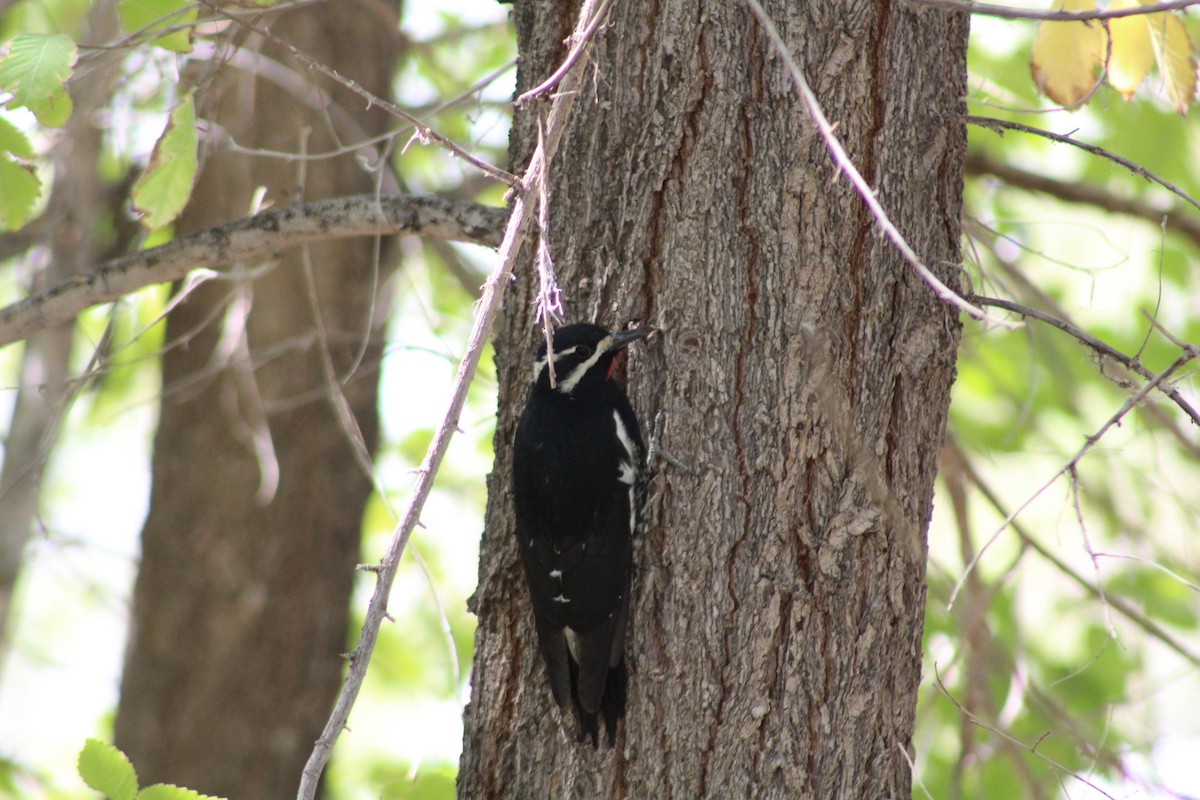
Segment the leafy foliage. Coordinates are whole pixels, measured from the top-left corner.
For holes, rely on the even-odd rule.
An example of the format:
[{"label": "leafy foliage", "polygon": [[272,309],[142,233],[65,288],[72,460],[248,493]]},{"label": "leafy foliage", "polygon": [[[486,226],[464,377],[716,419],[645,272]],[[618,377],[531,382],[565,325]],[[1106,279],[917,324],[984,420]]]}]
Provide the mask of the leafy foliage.
[{"label": "leafy foliage", "polygon": [[135,210],[142,215],[142,223],[149,229],[160,228],[176,218],[183,210],[190,196],[198,164],[195,107],[193,96],[190,92],[183,96],[170,113],[166,129],[156,144],[148,166],[132,188],[132,198]]},{"label": "leafy foliage", "polygon": [[89,787],[113,800],[133,800],[137,793],[138,782],[136,772],[126,756],[114,747],[96,739],[88,739],[78,757],[77,768],[80,776]]},{"label": "leafy foliage", "polygon": [[184,0],[121,0],[118,11],[122,25],[130,34],[156,33],[166,28],[176,28],[152,40],[152,44],[177,53],[188,53],[192,49],[190,25],[197,19],[198,8]]},{"label": "leafy foliage", "polygon": [[[1047,21],[1040,23],[1032,49],[1031,70],[1038,87],[1051,99],[1067,108],[1074,108],[1090,100],[1099,84],[1097,75],[1102,72],[1110,85],[1128,100],[1157,63],[1162,82],[1163,93],[1172,108],[1184,115],[1197,95],[1197,66],[1191,40],[1179,16],[1170,11],[1112,18],[1103,26],[1099,20]],[[1057,11],[1093,11],[1097,9],[1096,0],[1060,0],[1053,5]],[[1114,0],[1106,5],[1112,11],[1156,5],[1157,0]]]},{"label": "leafy foliage", "polygon": [[35,202],[41,190],[41,182],[32,163],[34,152],[28,137],[4,117],[0,115],[0,186],[4,186],[4,191],[0,196],[0,228],[19,229],[30,216]]},{"label": "leafy foliage", "polygon": [[0,90],[11,93],[13,107],[25,107],[32,111],[42,125],[50,127],[62,127],[71,114],[72,104],[65,87],[77,57],[77,48],[71,37],[64,35],[27,34],[19,36],[7,45],[7,51],[0,59]]},{"label": "leafy foliage", "polygon": [[80,776],[88,787],[106,796],[111,800],[221,800],[189,789],[167,784],[155,784],[138,790],[136,772],[124,753],[112,746],[97,739],[88,739],[78,757],[77,768]]}]

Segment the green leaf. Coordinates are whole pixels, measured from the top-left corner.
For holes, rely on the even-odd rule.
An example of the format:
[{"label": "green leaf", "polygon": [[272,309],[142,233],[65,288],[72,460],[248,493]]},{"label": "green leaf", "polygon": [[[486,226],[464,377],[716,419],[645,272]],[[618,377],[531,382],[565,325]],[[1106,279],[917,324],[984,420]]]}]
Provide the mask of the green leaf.
[{"label": "green leaf", "polygon": [[6,151],[21,159],[30,159],[34,157],[34,150],[27,136],[5,117],[0,116],[0,150]]},{"label": "green leaf", "polygon": [[16,230],[22,227],[28,219],[34,204],[41,191],[41,183],[33,166],[19,163],[13,159],[9,153],[0,151],[0,215],[0,229]]},{"label": "green leaf", "polygon": [[41,124],[51,127],[62,127],[70,116],[72,104],[65,88],[65,82],[71,75],[77,56],[77,47],[68,35],[25,34],[17,37],[11,42],[8,51],[0,60],[0,89],[12,93],[14,106],[24,106],[31,110]]},{"label": "green leaf", "polygon": [[223,800],[209,795],[204,795],[190,789],[168,784],[155,784],[140,791],[137,795],[137,800]]},{"label": "green leaf", "polygon": [[197,141],[194,98],[190,91],[172,110],[166,129],[154,148],[149,164],[132,189],[133,207],[142,217],[141,222],[148,229],[158,229],[175,219],[182,211],[190,197],[197,168]]},{"label": "green leaf", "polygon": [[[175,26],[181,23],[193,23],[197,18],[197,6],[184,0],[121,0],[118,11],[122,25],[128,33],[149,32]],[[155,38],[150,42],[159,47],[178,53],[188,53],[191,49],[191,28],[185,28]]]},{"label": "green leaf", "polygon": [[122,752],[111,745],[96,739],[88,738],[80,753],[77,762],[77,770],[86,785],[92,789],[105,795],[112,800],[133,800],[137,792],[137,777],[133,766]]},{"label": "green leaf", "polygon": [[34,151],[27,137],[9,121],[0,116],[0,229],[17,230],[27,221],[41,190],[41,182],[33,165],[21,162],[34,156]]}]

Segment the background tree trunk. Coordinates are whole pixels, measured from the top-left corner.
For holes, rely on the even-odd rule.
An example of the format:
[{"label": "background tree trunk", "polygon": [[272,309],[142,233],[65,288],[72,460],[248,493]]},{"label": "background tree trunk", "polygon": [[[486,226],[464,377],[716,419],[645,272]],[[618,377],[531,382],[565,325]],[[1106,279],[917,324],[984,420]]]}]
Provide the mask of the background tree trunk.
[{"label": "background tree trunk", "polygon": [[[152,494],[134,600],[132,629],[116,723],[116,744],[129,755],[143,784],[166,781],[225,796],[260,799],[294,797],[303,765],[328,714],[344,668],[349,601],[358,555],[363,508],[371,487],[335,414],[310,296],[315,294],[337,377],[369,450],[377,435],[376,390],[386,298],[370,239],[309,247],[314,285],[310,291],[301,252],[293,251],[253,283],[212,281],[195,290],[168,318],[160,426],[154,444]],[[200,79],[199,114],[220,124],[239,145],[288,152],[321,152],[383,132],[392,120],[290,60],[283,48],[233,27],[237,48],[212,59],[220,67]],[[266,186],[268,201],[276,204],[372,191],[376,180],[352,156],[307,162],[248,157],[222,149],[209,154],[193,198],[176,232],[183,235],[247,214],[256,187]],[[273,33],[381,96],[389,96],[400,45],[395,3],[319,4],[273,18]],[[254,453],[278,459],[277,489]],[[245,326],[249,350],[240,350],[238,314],[252,304]],[[318,84],[333,96],[329,104],[315,91]],[[355,371],[356,357],[364,345],[367,353]]]},{"label": "background tree trunk", "polygon": [[[920,670],[927,526],[960,329],[955,312],[940,303],[880,235],[858,196],[840,179],[778,56],[741,2],[616,3],[551,174],[552,243],[571,321],[650,322],[663,333],[631,352],[627,383],[645,429],[661,414],[661,445],[695,469],[694,475],[660,463],[651,483],[651,527],[636,549],[635,611],[627,647],[631,676],[628,714],[616,749],[594,752],[555,711],[536,645],[512,533],[509,444],[527,388],[535,281],[527,271],[513,288],[495,345],[500,394],[494,470],[480,568],[477,647],[459,787],[461,797],[909,797],[909,750]],[[850,2],[779,2],[765,4],[854,160],[908,239],[950,286],[957,284],[967,17],[903,4]],[[557,4],[517,2],[514,11],[522,57],[518,90],[531,87],[559,64],[577,11]],[[535,138],[535,111],[525,109],[513,127],[512,164],[523,165]]]},{"label": "background tree trunk", "polygon": [[[0,472],[0,668],[7,654],[14,592],[24,564],[25,549],[37,525],[42,479],[60,428],[79,384],[70,380],[75,323],[37,331],[24,344],[19,383],[3,446],[3,466]],[[83,272],[108,257],[119,255],[128,244],[124,236],[104,237],[103,232],[107,227],[120,231],[119,194],[109,191],[99,173],[102,133],[97,113],[110,97],[118,66],[115,60],[83,76],[71,86],[75,111],[53,149],[54,181],[38,236],[50,254],[45,272],[37,277],[41,289]],[[83,35],[94,41],[107,40],[117,29],[116,3],[105,0],[90,5]]]}]

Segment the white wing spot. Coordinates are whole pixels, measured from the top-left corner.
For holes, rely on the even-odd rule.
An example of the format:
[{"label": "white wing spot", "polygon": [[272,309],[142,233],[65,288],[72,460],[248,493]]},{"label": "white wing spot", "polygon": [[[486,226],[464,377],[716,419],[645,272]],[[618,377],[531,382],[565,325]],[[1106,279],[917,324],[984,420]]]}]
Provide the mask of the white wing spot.
[{"label": "white wing spot", "polygon": [[637,460],[637,453],[634,444],[618,411],[614,409],[613,414],[617,436],[623,447],[631,463]]},{"label": "white wing spot", "polygon": [[570,627],[563,628],[569,650],[572,658],[578,661],[578,653],[579,647],[578,634]]},{"label": "white wing spot", "polygon": [[549,572],[549,577],[556,579],[560,579],[562,576],[562,570],[554,569]]},{"label": "white wing spot", "polygon": [[618,480],[629,486],[629,528],[630,534],[636,533],[637,527],[637,514],[636,471],[634,464],[637,460],[637,452],[632,439],[618,411],[614,410],[613,415],[617,436],[628,456],[628,460],[620,462]]},{"label": "white wing spot", "polygon": [[556,602],[566,604],[571,602],[571,600],[565,597],[565,596],[561,594],[553,598],[553,601]]}]

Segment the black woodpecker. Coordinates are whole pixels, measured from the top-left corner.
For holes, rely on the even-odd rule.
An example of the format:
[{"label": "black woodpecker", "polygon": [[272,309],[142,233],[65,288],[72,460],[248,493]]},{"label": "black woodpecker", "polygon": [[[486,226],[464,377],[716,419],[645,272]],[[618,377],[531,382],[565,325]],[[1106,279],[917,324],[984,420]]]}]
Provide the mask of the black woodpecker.
[{"label": "black woodpecker", "polygon": [[645,449],[636,417],[624,392],[612,378],[616,357],[622,349],[652,332],[651,327],[612,333],[596,325],[581,323],[561,327],[553,337],[553,387],[546,345],[542,344],[533,363],[533,386],[517,427],[513,447],[513,484],[518,544],[531,597],[540,650],[547,667],[553,696],[560,707],[572,704],[579,722],[579,740],[589,736],[597,747],[599,719],[602,715],[610,746],[625,706],[626,674],[623,652],[632,574],[632,538],[641,527],[645,480]]}]

